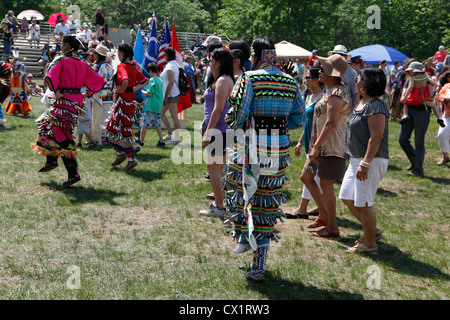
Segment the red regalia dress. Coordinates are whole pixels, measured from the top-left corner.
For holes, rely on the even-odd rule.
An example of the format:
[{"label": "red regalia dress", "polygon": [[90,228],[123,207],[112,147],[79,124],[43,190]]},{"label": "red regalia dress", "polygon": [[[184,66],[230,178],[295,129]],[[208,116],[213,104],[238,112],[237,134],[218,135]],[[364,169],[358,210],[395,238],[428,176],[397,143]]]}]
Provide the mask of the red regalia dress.
[{"label": "red regalia dress", "polygon": [[111,144],[127,149],[132,148],[134,143],[133,128],[133,116],[136,102],[135,99],[135,93],[133,92],[133,88],[136,84],[145,82],[146,78],[144,74],[138,70],[135,64],[126,62],[124,62],[117,66],[116,83],[119,87],[124,80],[128,80],[128,87],[124,93],[116,94],[115,101],[112,110],[112,114],[106,126],[106,136]]}]

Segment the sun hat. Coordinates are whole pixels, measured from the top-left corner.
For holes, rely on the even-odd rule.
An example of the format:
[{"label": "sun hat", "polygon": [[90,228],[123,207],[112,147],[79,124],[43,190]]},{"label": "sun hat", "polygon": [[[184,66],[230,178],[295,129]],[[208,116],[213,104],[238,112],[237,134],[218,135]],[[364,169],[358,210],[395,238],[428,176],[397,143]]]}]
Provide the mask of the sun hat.
[{"label": "sun hat", "polygon": [[341,54],[346,56],[347,57],[347,61],[350,57],[351,56],[347,54],[347,50],[345,46],[341,45],[336,45],[332,51],[328,51],[328,56],[330,56],[334,54]]},{"label": "sun hat", "polygon": [[422,63],[417,61],[413,61],[406,70],[408,72],[415,72],[420,73],[425,72],[425,71],[424,67]]},{"label": "sun hat", "polygon": [[347,84],[347,80],[345,77],[345,73],[348,67],[348,65],[347,60],[343,57],[339,55],[335,54],[334,54],[326,58],[320,57],[319,56],[319,60],[324,71],[327,75],[335,77],[340,77],[343,82]]},{"label": "sun hat", "polygon": [[95,52],[100,55],[107,57],[109,57],[109,52],[108,48],[101,43],[94,49],[93,48],[93,52]]}]

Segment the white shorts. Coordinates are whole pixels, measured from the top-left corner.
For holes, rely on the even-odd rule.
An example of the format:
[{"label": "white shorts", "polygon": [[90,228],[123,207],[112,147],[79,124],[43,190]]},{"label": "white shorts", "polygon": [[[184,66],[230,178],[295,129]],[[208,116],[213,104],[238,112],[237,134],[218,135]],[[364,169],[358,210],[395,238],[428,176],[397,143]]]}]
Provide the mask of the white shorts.
[{"label": "white shorts", "polygon": [[[306,186],[305,184],[303,187],[302,198],[308,200],[313,200],[313,198],[310,192]],[[317,175],[315,175],[314,179],[319,187],[320,192],[322,195],[322,191],[320,185],[320,177]]]},{"label": "white shorts", "polygon": [[38,33],[30,32],[28,38],[28,40],[33,41],[33,40],[35,41],[39,41],[40,39],[40,34]]},{"label": "white shorts", "polygon": [[386,173],[388,165],[388,159],[380,158],[374,158],[371,162],[371,168],[369,169],[367,181],[361,181],[356,178],[357,172],[361,158],[350,158],[349,164],[342,182],[339,195],[339,199],[346,200],[354,200],[354,207],[372,207],[379,183]]},{"label": "white shorts", "polygon": [[90,120],[80,120],[78,121],[77,134],[89,134],[90,132]]}]

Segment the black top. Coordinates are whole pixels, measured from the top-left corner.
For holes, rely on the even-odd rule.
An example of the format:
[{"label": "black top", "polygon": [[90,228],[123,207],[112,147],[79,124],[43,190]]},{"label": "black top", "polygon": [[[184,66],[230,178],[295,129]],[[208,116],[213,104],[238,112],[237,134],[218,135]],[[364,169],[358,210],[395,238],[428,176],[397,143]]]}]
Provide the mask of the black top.
[{"label": "black top", "polygon": [[361,110],[354,110],[348,117],[346,126],[345,147],[345,153],[354,158],[363,158],[366,153],[370,137],[370,133],[367,118],[372,115],[380,113],[385,115],[385,126],[382,140],[381,140],[379,148],[374,157],[379,157],[389,159],[388,146],[388,125],[389,112],[385,103],[381,99],[377,98],[371,101]]},{"label": "black top", "polygon": [[96,15],[96,19],[95,24],[98,25],[103,25],[105,24],[105,20],[101,13],[99,11]]}]

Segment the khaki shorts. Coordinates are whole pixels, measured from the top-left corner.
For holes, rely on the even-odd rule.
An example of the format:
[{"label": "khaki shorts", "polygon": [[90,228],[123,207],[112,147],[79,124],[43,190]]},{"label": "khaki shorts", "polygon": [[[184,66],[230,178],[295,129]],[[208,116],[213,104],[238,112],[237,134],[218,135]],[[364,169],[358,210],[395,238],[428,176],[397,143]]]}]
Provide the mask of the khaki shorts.
[{"label": "khaki shorts", "polygon": [[304,169],[308,171],[322,179],[335,181],[340,180],[344,177],[346,169],[346,159],[337,157],[317,157],[317,164],[312,164],[308,156],[304,166]]}]

